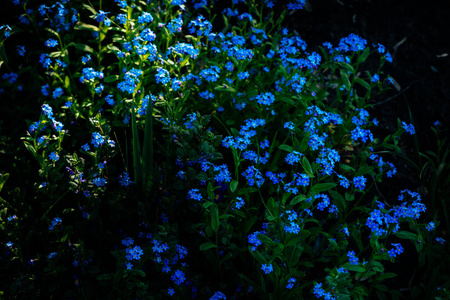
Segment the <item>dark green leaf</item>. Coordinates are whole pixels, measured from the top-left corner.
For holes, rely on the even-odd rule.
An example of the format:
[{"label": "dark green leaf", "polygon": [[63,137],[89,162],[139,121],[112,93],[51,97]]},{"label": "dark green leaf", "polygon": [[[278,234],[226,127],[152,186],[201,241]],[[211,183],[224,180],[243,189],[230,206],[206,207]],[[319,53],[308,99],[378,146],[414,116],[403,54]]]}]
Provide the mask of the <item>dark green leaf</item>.
[{"label": "dark green leaf", "polygon": [[417,234],[411,232],[405,231],[399,231],[395,233],[396,236],[402,239],[408,239],[414,242],[416,242],[418,239]]},{"label": "dark green leaf", "polygon": [[304,195],[299,195],[295,196],[290,202],[290,205],[294,205],[303,201],[307,199],[308,198]]},{"label": "dark green leaf", "polygon": [[201,252],[202,251],[205,251],[211,248],[217,248],[217,244],[216,246],[215,244],[211,242],[208,242],[201,244],[199,248]]},{"label": "dark green leaf", "polygon": [[238,185],[238,181],[234,180],[233,180],[230,185],[230,189],[232,193],[234,193]]},{"label": "dark green leaf", "polygon": [[278,148],[285,151],[290,152],[290,153],[294,151],[292,150],[294,150],[292,146],[287,145],[283,144],[284,145],[280,145]]},{"label": "dark green leaf", "polygon": [[219,227],[219,210],[217,205],[215,204],[213,205],[212,205],[210,209],[211,213],[211,223],[212,229],[216,232],[218,231]]},{"label": "dark green leaf", "polygon": [[313,186],[312,189],[315,192],[322,192],[330,190],[336,186],[338,184],[334,183],[318,183]]}]

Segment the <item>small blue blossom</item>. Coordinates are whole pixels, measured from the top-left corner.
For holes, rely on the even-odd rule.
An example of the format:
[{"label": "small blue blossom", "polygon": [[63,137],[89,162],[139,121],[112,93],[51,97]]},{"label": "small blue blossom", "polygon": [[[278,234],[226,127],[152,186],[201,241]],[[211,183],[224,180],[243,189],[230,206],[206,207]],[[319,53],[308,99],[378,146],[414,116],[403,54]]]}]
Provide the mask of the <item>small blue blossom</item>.
[{"label": "small blue blossom", "polygon": [[213,296],[209,299],[212,300],[222,300],[220,299],[226,300],[227,298],[222,292],[218,291],[216,292],[215,292]]},{"label": "small blue blossom", "polygon": [[201,201],[202,199],[202,197],[199,190],[195,188],[193,189],[191,189],[188,193],[188,198],[194,200]]},{"label": "small blue blossom", "polygon": [[355,256],[355,252],[353,251],[348,251],[347,256],[349,259],[351,265],[357,265],[359,260],[360,259]]},{"label": "small blue blossom", "polygon": [[427,230],[430,231],[434,230],[435,228],[435,223],[431,221],[431,222],[428,223],[426,227]]},{"label": "small blue blossom", "polygon": [[289,278],[288,283],[286,287],[288,289],[292,289],[294,286],[294,282],[295,284],[296,280],[294,277],[290,277],[292,278]]},{"label": "small blue blossom", "polygon": [[406,124],[403,120],[402,122],[402,126],[406,131],[407,132],[411,135],[414,135],[415,133],[415,129],[413,125],[411,124]]},{"label": "small blue blossom", "polygon": [[371,81],[374,83],[379,81],[379,75],[376,74],[372,76]]},{"label": "small blue blossom", "polygon": [[235,207],[233,209],[235,208],[239,210],[241,208],[245,205],[245,203],[244,199],[240,197],[236,197]]},{"label": "small blue blossom", "polygon": [[53,39],[50,39],[45,42],[45,46],[50,48],[54,47],[58,45],[58,41]]},{"label": "small blue blossom", "polygon": [[361,191],[364,190],[367,179],[363,176],[358,176],[353,179],[353,183],[354,183],[356,189],[361,190]]},{"label": "small blue blossom", "polygon": [[179,285],[183,283],[186,280],[184,272],[180,270],[176,270],[174,274],[171,277],[172,281],[176,284]]},{"label": "small blue blossom", "polygon": [[93,184],[97,186],[98,187],[102,187],[106,185],[107,183],[106,179],[97,177],[98,178],[94,178],[93,180]]},{"label": "small blue blossom", "polygon": [[57,153],[53,152],[51,152],[51,154],[49,156],[50,160],[53,160],[55,162],[59,160],[59,155]]},{"label": "small blue blossom", "polygon": [[272,272],[273,271],[273,267],[272,264],[264,264],[261,266],[261,270],[263,270],[265,274],[268,274]]},{"label": "small blue blossom", "polygon": [[53,98],[56,99],[60,97],[62,95],[63,95],[64,92],[62,88],[60,87],[59,87],[55,89],[53,93]]},{"label": "small blue blossom", "polygon": [[436,242],[437,242],[442,245],[447,241],[441,237],[436,237]]},{"label": "small blue blossom", "polygon": [[400,243],[392,243],[391,245],[395,247],[395,248],[390,249],[388,252],[389,256],[395,258],[396,256],[402,254],[404,250]]},{"label": "small blue blossom", "polygon": [[62,222],[61,218],[57,217],[55,217],[52,221],[51,225],[49,226],[49,230],[51,231],[58,225],[62,223]]},{"label": "small blue blossom", "polygon": [[294,164],[299,162],[303,154],[298,152],[299,151],[293,151],[293,152],[288,154],[285,159],[286,162],[291,165],[295,165]]}]

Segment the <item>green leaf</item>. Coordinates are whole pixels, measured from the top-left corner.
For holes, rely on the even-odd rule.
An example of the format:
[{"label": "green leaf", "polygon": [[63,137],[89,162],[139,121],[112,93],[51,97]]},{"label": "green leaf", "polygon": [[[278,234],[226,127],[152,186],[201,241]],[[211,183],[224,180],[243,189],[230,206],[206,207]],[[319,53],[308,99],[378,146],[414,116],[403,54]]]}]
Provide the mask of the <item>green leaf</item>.
[{"label": "green leaf", "polygon": [[132,151],[133,156],[134,176],[137,185],[141,187],[143,187],[142,168],[141,151],[138,131],[137,127],[136,114],[134,102],[134,100],[132,101],[131,116],[132,138],[133,153]]},{"label": "green leaf", "polygon": [[342,82],[345,86],[346,90],[349,90],[351,85],[351,83],[350,83],[348,75],[344,69],[341,69],[340,72],[340,74]]},{"label": "green leaf", "polygon": [[354,195],[346,192],[345,195],[346,202],[347,201],[353,201],[355,199]]},{"label": "green leaf", "polygon": [[267,204],[267,208],[270,213],[270,215],[274,217],[274,218],[278,217],[278,208],[277,208],[273,197],[272,197],[268,199]]},{"label": "green leaf", "polygon": [[386,273],[380,274],[380,275],[376,277],[377,282],[378,281],[382,281],[386,279],[392,278],[397,276],[397,274],[395,273],[388,272]]},{"label": "green leaf", "polygon": [[313,177],[314,177],[311,166],[308,160],[304,155],[301,162],[301,164],[305,171],[308,176]]},{"label": "green leaf", "polygon": [[292,153],[294,149],[293,148],[293,147],[288,145],[282,144],[284,145],[280,145],[278,148],[285,151]]},{"label": "green leaf", "polygon": [[90,6],[87,4],[83,3],[82,6],[86,9],[90,11],[93,15],[96,15],[97,13],[94,8]]},{"label": "green leaf", "polygon": [[355,73],[355,69],[349,64],[345,62],[338,62],[337,64],[343,68],[349,71],[354,74]]},{"label": "green leaf", "polygon": [[212,205],[210,210],[211,212],[211,223],[212,229],[216,232],[218,231],[219,227],[219,210],[217,205],[215,204],[213,205]]},{"label": "green leaf", "polygon": [[84,30],[95,31],[99,31],[98,27],[88,24],[82,22],[78,22],[74,27],[75,30]]},{"label": "green leaf", "polygon": [[217,244],[216,246],[215,244],[211,242],[208,242],[201,244],[199,248],[201,252],[202,251],[205,251],[211,248],[217,248]]},{"label": "green leaf", "polygon": [[399,231],[395,233],[396,236],[402,239],[408,239],[414,242],[416,242],[418,239],[417,234],[411,232],[405,231]]},{"label": "green leaf", "polygon": [[69,76],[65,76],[64,84],[65,88],[66,89],[70,89],[70,80]]},{"label": "green leaf", "polygon": [[38,162],[42,169],[44,162],[44,158],[42,156],[38,154],[32,145],[26,142],[24,142],[24,144],[26,148],[33,156]]},{"label": "green leaf", "polygon": [[365,61],[369,55],[370,53],[370,48],[368,47],[366,47],[362,53],[358,58],[357,60],[359,64],[360,63],[361,63]]},{"label": "green leaf", "polygon": [[224,84],[219,86],[218,86],[213,89],[215,90],[228,92],[235,93],[236,91],[235,89]]},{"label": "green leaf", "polygon": [[312,187],[312,191],[317,192],[322,192],[330,190],[336,186],[338,184],[334,183],[319,183],[317,184],[316,184]]},{"label": "green leaf", "polygon": [[290,98],[281,96],[282,97],[276,97],[277,99],[289,104],[293,106],[296,106],[296,102]]},{"label": "green leaf", "polygon": [[357,83],[364,87],[365,88],[369,91],[371,90],[371,88],[370,84],[365,81],[364,80],[360,78],[356,78],[355,81],[355,83]]},{"label": "green leaf", "polygon": [[301,202],[306,200],[308,198],[304,195],[299,195],[295,196],[290,202],[290,205],[294,205]]},{"label": "green leaf", "polygon": [[119,75],[110,75],[104,78],[104,82],[114,82],[118,80],[119,79]]},{"label": "green leaf", "polygon": [[45,30],[46,30],[54,35],[58,38],[59,38],[59,34],[57,32],[50,28],[45,28]]},{"label": "green leaf", "polygon": [[211,181],[209,182],[208,182],[207,186],[207,190],[208,198],[212,201],[216,200],[215,199],[214,193],[214,189]]},{"label": "green leaf", "polygon": [[75,48],[76,48],[83,51],[90,53],[93,53],[94,51],[94,49],[89,46],[85,44],[77,43],[76,45],[75,43]]},{"label": "green leaf", "polygon": [[258,234],[258,239],[262,241],[261,242],[265,245],[270,247],[274,245],[275,243],[271,238],[266,235],[262,234]]},{"label": "green leaf", "polygon": [[1,191],[5,183],[9,177],[9,173],[5,173],[7,174],[3,174],[0,178],[0,191]]},{"label": "green leaf", "polygon": [[247,221],[245,225],[245,229],[244,234],[247,234],[255,223],[257,219],[257,216],[255,215],[253,216]]},{"label": "green leaf", "polygon": [[249,194],[257,191],[257,188],[253,187],[247,187],[249,188],[244,188],[239,190],[238,194],[241,195]]},{"label": "green leaf", "polygon": [[336,202],[339,211],[345,211],[346,205],[346,203],[342,195],[336,191],[332,190],[330,190],[329,193],[333,199],[334,201],[335,204]]},{"label": "green leaf", "polygon": [[345,263],[347,264],[344,264],[344,268],[348,270],[348,271],[352,271],[361,273],[365,271],[365,267],[358,265],[353,265],[349,263]]},{"label": "green leaf", "polygon": [[366,174],[375,175],[374,170],[373,172],[373,167],[369,166],[367,166],[359,168],[357,172],[356,171],[355,176],[365,175]]},{"label": "green leaf", "polygon": [[230,185],[230,189],[232,193],[234,193],[238,185],[238,181],[234,180],[233,180]]},{"label": "green leaf", "polygon": [[348,165],[344,164],[340,163],[342,164],[339,164],[340,169],[341,169],[346,172],[355,172],[356,170],[352,167]]},{"label": "green leaf", "polygon": [[105,274],[97,276],[97,278],[95,279],[100,280],[111,280],[113,279],[113,275],[111,274]]}]

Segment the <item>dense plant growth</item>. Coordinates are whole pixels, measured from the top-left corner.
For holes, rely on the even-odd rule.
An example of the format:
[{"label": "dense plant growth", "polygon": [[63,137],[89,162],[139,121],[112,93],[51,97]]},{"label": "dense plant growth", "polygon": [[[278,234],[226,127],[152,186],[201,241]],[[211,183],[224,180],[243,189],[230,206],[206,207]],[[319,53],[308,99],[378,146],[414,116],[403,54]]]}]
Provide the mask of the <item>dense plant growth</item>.
[{"label": "dense plant growth", "polygon": [[[1,25],[2,97],[20,97],[20,91],[27,88],[19,79],[30,74],[41,83],[32,108],[40,111],[28,124],[23,139],[34,187],[28,194],[8,184],[8,177],[19,170],[8,170],[0,177],[2,245],[1,256],[3,277],[0,291],[5,297],[34,298],[45,297],[83,299],[165,299],[171,296],[180,299],[351,299],[399,297],[401,293],[387,284],[398,274],[385,269],[408,252],[432,253],[446,242],[435,230],[440,224],[436,214],[429,212],[419,193],[398,186],[397,199],[381,200],[377,187],[397,173],[392,157],[403,152],[398,143],[402,135],[415,135],[414,125],[399,119],[398,129],[387,136],[376,136],[378,121],[370,116],[371,105],[392,87],[392,79],[383,72],[383,65],[393,61],[383,44],[371,45],[355,33],[311,50],[303,39],[282,26],[287,12],[304,8],[304,1],[296,0],[282,7],[272,1],[233,0],[223,11],[203,0],[187,3],[183,0],[149,1],[117,0],[113,3],[68,1],[40,4],[17,0],[13,2],[24,9],[17,25]],[[32,50],[20,45],[8,45],[10,37],[25,30],[33,32],[36,44]],[[443,149],[441,155],[417,168],[440,168],[448,153]],[[27,65],[14,64],[25,57]]]}]

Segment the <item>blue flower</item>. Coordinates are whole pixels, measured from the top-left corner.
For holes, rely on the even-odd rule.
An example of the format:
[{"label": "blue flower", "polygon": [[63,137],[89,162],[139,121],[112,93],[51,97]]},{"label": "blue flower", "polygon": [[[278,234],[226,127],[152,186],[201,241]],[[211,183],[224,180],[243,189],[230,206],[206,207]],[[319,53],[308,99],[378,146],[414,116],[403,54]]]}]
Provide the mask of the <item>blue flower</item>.
[{"label": "blue flower", "polygon": [[92,134],[92,138],[91,143],[97,148],[103,145],[104,145],[105,141],[103,136],[99,135],[101,134],[97,132],[95,132]]},{"label": "blue flower", "polygon": [[126,238],[122,240],[122,244],[125,246],[127,246],[127,247],[132,245],[134,244],[134,240],[130,237],[126,237]]},{"label": "blue flower", "polygon": [[273,271],[273,267],[272,264],[264,264],[261,266],[261,270],[263,270],[265,274],[268,274],[272,272]]},{"label": "blue flower", "polygon": [[394,258],[398,255],[402,253],[403,253],[404,250],[400,243],[392,243],[391,245],[395,247],[395,248],[390,249],[388,252],[389,256]]},{"label": "blue flower", "polygon": [[447,241],[441,237],[436,237],[436,242],[437,242],[442,245]]},{"label": "blue flower", "polygon": [[49,158],[55,162],[59,160],[59,155],[57,153],[53,152],[51,152],[51,155],[50,153]]},{"label": "blue flower", "polygon": [[353,251],[348,251],[347,256],[349,259],[351,265],[357,265],[359,260],[360,259],[355,256],[355,252]]},{"label": "blue flower", "polygon": [[191,199],[199,201],[203,200],[202,199],[202,197],[199,190],[195,188],[193,189],[191,189],[188,193],[188,198]]},{"label": "blue flower", "polygon": [[431,221],[431,223],[430,221],[428,225],[427,223],[426,229],[429,231],[431,231],[435,229],[435,223]]},{"label": "blue flower", "polygon": [[146,12],[143,12],[141,16],[138,17],[138,24],[144,24],[149,23],[153,21],[153,18],[150,13]]},{"label": "blue flower", "polygon": [[402,122],[402,126],[406,131],[407,132],[411,135],[414,135],[415,133],[415,129],[413,125],[411,124],[406,124],[403,120]]},{"label": "blue flower", "polygon": [[204,69],[200,72],[199,76],[209,82],[215,82],[218,80],[220,73],[220,68],[216,66],[212,66],[208,69]]},{"label": "blue flower", "polygon": [[54,47],[58,45],[58,41],[53,39],[50,39],[45,42],[45,46],[50,48]]},{"label": "blue flower", "polygon": [[173,280],[175,284],[179,285],[183,283],[186,280],[184,272],[183,272],[180,270],[176,270],[174,274],[171,276],[172,282]]},{"label": "blue flower", "polygon": [[123,172],[123,173],[119,175],[118,179],[121,186],[126,187],[130,186],[133,182],[131,181],[128,173],[127,172]]},{"label": "blue flower", "polygon": [[239,75],[237,75],[239,80],[243,80],[249,78],[249,74],[246,70],[246,72],[241,72],[237,74]]},{"label": "blue flower", "polygon": [[218,300],[222,299],[226,300],[227,298],[222,292],[218,291],[216,292],[215,292],[213,296],[209,299],[212,300]]},{"label": "blue flower", "polygon": [[379,81],[379,75],[376,74],[372,76],[371,81],[374,83]]},{"label": "blue flower", "polygon": [[284,124],[284,128],[288,128],[290,130],[294,130],[295,126],[295,124],[289,121]]},{"label": "blue flower", "polygon": [[365,187],[365,184],[367,180],[364,176],[357,176],[359,177],[355,177],[353,180],[356,189],[363,191]]},{"label": "blue flower", "polygon": [[239,197],[236,198],[235,207],[233,209],[235,208],[239,210],[241,208],[245,205],[245,202],[243,198]]},{"label": "blue flower", "polygon": [[143,251],[141,247],[136,245],[137,246],[131,247],[126,249],[126,258],[129,262],[130,261],[134,260],[139,261],[142,255],[143,255]]},{"label": "blue flower", "polygon": [[62,223],[62,221],[59,217],[55,217],[52,221],[51,225],[49,226],[49,230],[52,231],[55,227],[56,226]]},{"label": "blue flower", "polygon": [[182,27],[183,23],[182,15],[180,14],[177,18],[173,19],[167,26],[168,30],[169,28],[170,33],[181,32]]},{"label": "blue flower", "polygon": [[364,50],[365,47],[367,43],[368,42],[364,39],[355,34],[350,34],[349,36],[341,39],[339,43],[339,50],[342,51],[346,52],[351,51],[357,51]]},{"label": "blue flower", "polygon": [[292,289],[294,286],[295,281],[296,283],[296,279],[293,277],[291,277],[288,281],[288,283],[286,287],[288,289]]},{"label": "blue flower", "polygon": [[288,154],[285,159],[286,162],[291,165],[295,165],[294,164],[299,162],[303,154],[298,152],[299,151],[293,151],[293,152]]},{"label": "blue flower", "polygon": [[271,105],[274,101],[275,103],[275,97],[272,93],[268,92],[267,92],[256,96],[255,99],[257,99],[257,103],[261,104],[262,105]]},{"label": "blue flower", "polygon": [[98,187],[102,187],[107,184],[107,183],[106,179],[102,178],[97,178],[99,177],[93,179],[93,184],[97,186]]},{"label": "blue flower", "polygon": [[343,231],[347,236],[349,236],[349,231],[347,227],[345,227],[344,226]]}]

